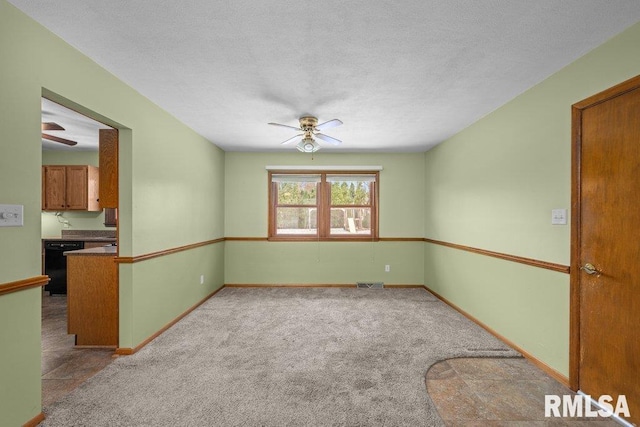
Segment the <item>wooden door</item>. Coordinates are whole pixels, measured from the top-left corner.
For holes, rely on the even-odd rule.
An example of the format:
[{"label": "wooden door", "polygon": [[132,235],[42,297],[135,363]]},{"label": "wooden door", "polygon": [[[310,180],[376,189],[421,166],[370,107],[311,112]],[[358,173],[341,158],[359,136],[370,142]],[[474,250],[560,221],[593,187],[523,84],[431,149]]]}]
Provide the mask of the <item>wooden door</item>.
[{"label": "wooden door", "polygon": [[640,76],[575,105],[573,113],[574,139],[574,215],[572,251],[572,386],[597,399],[600,395],[612,395],[615,403],[619,395],[625,395],[631,415],[630,421],[640,422],[640,140]]},{"label": "wooden door", "polygon": [[44,201],[44,210],[62,210],[66,209],[66,200],[65,196],[66,190],[66,171],[64,166],[45,166],[43,169]]},{"label": "wooden door", "polygon": [[67,209],[81,209],[79,210],[87,209],[87,185],[88,181],[87,168],[86,166],[66,166],[66,201]]}]

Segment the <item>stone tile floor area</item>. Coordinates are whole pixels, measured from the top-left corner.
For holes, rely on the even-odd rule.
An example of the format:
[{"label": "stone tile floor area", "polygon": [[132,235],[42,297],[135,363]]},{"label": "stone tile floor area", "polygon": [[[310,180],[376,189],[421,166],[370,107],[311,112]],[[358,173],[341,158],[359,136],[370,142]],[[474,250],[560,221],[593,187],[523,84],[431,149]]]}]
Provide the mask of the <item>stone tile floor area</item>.
[{"label": "stone tile floor area", "polygon": [[74,348],[75,336],[67,334],[67,302],[66,295],[56,295],[50,296],[47,292],[43,292],[42,301],[42,390],[43,406],[48,406],[68,394],[86,380],[109,364],[113,359],[114,349],[97,348],[87,349]]},{"label": "stone tile floor area", "polygon": [[619,426],[613,420],[602,418],[544,418],[544,400],[546,394],[564,395],[574,393],[523,358],[494,359],[490,358],[462,358],[443,361],[432,366],[427,373],[427,390],[445,424],[451,427],[514,427],[561,426],[576,427],[584,425],[589,427],[610,426]]}]

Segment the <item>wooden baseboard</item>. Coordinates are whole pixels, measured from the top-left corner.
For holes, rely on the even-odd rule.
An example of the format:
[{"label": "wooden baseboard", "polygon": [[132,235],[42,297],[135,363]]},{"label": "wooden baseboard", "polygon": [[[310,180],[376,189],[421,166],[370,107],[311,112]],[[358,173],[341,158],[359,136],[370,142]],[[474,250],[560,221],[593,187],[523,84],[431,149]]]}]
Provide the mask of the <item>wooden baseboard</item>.
[{"label": "wooden baseboard", "polygon": [[[225,284],[224,287],[235,288],[270,288],[279,287],[302,288],[354,288],[356,287],[355,283],[341,284],[302,284],[270,284]],[[424,286],[420,284],[385,284],[384,288],[424,288]]]},{"label": "wooden baseboard", "polygon": [[512,348],[519,352],[528,360],[533,364],[542,370],[550,376],[565,386],[569,388],[569,378],[559,372],[540,360],[536,357],[513,342],[497,332],[488,326],[453,303],[429,288],[425,284],[424,289],[435,296],[443,302],[481,327]]},{"label": "wooden baseboard", "polygon": [[226,284],[223,286],[230,288],[273,288],[278,287],[303,288],[319,288],[326,287],[349,288],[354,288],[356,284],[274,284],[268,283],[270,284]]},{"label": "wooden baseboard", "polygon": [[224,287],[224,285],[219,288],[211,293],[191,307],[167,324],[162,328],[158,331],[133,348],[126,348],[120,347],[116,348],[115,353],[117,355],[130,355],[134,354],[163,333],[171,327],[206,301],[212,297]]},{"label": "wooden baseboard", "polygon": [[30,420],[23,424],[23,427],[35,427],[43,421],[45,420],[45,414],[41,412]]},{"label": "wooden baseboard", "polygon": [[117,346],[111,345],[74,345],[74,348],[77,349],[117,349]]}]

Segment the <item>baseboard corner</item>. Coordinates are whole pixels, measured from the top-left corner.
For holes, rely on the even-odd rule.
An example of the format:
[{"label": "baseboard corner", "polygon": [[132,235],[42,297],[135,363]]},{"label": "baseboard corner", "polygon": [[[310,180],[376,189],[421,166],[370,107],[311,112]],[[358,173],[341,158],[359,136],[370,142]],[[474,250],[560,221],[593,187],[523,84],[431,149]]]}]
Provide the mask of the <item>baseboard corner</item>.
[{"label": "baseboard corner", "polygon": [[28,421],[24,424],[23,423],[23,427],[35,427],[43,421],[45,420],[45,416],[43,412],[40,412],[40,413]]}]

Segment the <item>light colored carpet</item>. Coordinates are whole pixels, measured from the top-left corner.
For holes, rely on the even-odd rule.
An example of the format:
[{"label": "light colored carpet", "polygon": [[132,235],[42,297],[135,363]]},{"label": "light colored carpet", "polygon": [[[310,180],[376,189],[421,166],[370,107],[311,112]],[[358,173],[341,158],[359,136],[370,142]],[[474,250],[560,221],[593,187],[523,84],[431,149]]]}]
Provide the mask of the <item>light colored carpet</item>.
[{"label": "light colored carpet", "polygon": [[225,288],[135,355],[119,358],[62,400],[46,408],[45,426],[312,426],[318,425],[385,426],[411,425],[437,426],[443,424],[426,392],[425,375],[431,365],[441,360],[458,357],[516,357],[517,353],[422,289],[280,288]]}]

